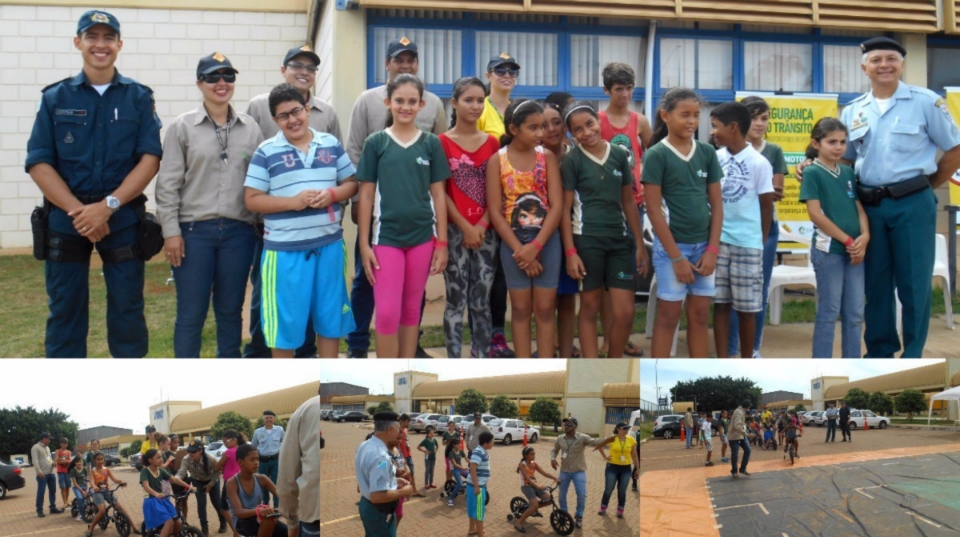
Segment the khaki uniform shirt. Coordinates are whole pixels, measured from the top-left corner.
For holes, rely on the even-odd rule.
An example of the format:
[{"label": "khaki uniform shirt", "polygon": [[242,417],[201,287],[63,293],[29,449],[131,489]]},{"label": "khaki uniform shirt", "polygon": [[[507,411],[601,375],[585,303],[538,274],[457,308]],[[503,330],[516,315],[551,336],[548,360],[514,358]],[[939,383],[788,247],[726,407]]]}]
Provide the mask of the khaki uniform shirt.
[{"label": "khaki uniform shirt", "polygon": [[[310,119],[309,126],[315,130],[331,134],[343,143],[340,125],[334,107],[312,95],[308,103],[310,108]],[[251,99],[246,113],[254,119],[258,124],[265,140],[274,137],[280,130],[270,113],[269,106],[269,94],[262,94]]]},{"label": "khaki uniform shirt", "polygon": [[280,501],[280,511],[290,524],[296,525],[298,521],[317,522],[320,518],[320,400],[319,395],[304,402],[289,419],[280,451],[278,477],[276,485],[278,497]]},{"label": "khaki uniform shirt", "polygon": [[220,129],[221,138],[227,145],[227,160],[225,164],[221,156],[223,150],[216,133],[215,125],[208,115],[205,106],[201,106],[176,118],[166,132],[164,143],[164,155],[157,178],[155,194],[157,205],[157,216],[162,226],[164,239],[181,235],[180,223],[226,218],[254,224],[258,217],[246,208],[244,200],[244,184],[250,159],[264,138],[256,122],[246,114],[235,112],[231,107],[228,136],[226,127]]}]

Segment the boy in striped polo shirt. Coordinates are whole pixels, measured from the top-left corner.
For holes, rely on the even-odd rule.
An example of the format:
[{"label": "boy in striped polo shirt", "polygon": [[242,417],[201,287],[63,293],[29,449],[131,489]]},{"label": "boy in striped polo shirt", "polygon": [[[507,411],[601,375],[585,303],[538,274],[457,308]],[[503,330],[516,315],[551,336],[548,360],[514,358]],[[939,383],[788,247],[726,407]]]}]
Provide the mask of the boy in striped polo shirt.
[{"label": "boy in striped polo shirt", "polygon": [[484,432],[479,434],[479,445],[470,455],[470,471],[467,480],[466,493],[469,522],[468,536],[475,534],[479,537],[484,537],[483,523],[487,498],[487,492],[486,485],[490,478],[490,461],[488,451],[493,448],[494,440],[493,434],[489,432]]},{"label": "boy in striped polo shirt", "polygon": [[268,99],[270,112],[280,131],[276,136],[263,142],[251,159],[245,183],[245,201],[248,209],[265,215],[264,250],[261,263],[262,293],[262,322],[266,343],[272,350],[274,358],[293,357],[294,350],[302,344],[307,320],[312,318],[320,357],[337,357],[340,338],[355,328],[346,282],[346,257],[341,228],[342,208],[339,202],[357,194],[358,185],[354,178],[355,169],[339,141],[333,135],[318,132],[309,127],[310,112],[300,91],[288,84],[280,84],[271,91]]}]

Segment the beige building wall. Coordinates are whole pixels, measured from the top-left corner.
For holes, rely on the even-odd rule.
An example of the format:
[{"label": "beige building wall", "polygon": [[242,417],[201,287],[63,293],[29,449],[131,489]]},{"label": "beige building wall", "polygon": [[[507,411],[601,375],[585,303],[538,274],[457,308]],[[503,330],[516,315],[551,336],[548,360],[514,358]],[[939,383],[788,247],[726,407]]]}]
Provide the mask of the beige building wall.
[{"label": "beige building wall", "polygon": [[[114,1],[100,2],[121,21],[123,45],[117,64],[119,72],[154,89],[158,115],[167,126],[175,117],[198,106],[201,98],[195,83],[195,68],[200,58],[217,50],[225,54],[239,71],[233,103],[238,110],[245,111],[250,97],[265,92],[280,81],[279,68],[286,50],[307,41],[306,0],[281,0],[265,3],[242,0],[238,2],[169,0],[137,3],[154,8],[109,7],[134,3]],[[72,41],[79,16],[90,8],[89,4],[77,2],[58,2],[75,6],[0,5],[0,179],[0,248],[25,247],[31,244],[29,215],[40,200],[40,191],[23,169],[27,143],[43,87],[78,73],[82,68],[82,60]],[[204,5],[216,10],[235,5],[256,11],[203,10]],[[152,183],[146,191],[152,202],[154,187]],[[273,12],[279,8],[297,12]]]},{"label": "beige building wall", "polygon": [[606,429],[611,428],[605,425],[605,408],[601,395],[603,385],[608,383],[627,382],[639,382],[639,360],[615,359],[613,360],[567,360],[567,385],[562,414],[564,418],[570,415],[578,420],[578,431],[592,435],[607,433]]}]

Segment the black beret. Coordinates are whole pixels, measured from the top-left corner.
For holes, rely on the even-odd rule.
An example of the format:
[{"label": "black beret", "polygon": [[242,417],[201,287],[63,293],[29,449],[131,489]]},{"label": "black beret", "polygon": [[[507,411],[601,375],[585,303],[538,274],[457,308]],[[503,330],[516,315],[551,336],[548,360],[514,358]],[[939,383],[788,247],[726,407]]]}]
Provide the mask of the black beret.
[{"label": "black beret", "polygon": [[395,421],[399,421],[399,416],[396,412],[388,411],[379,412],[374,415],[374,421],[389,421],[393,422]]},{"label": "black beret", "polygon": [[904,58],[906,55],[906,50],[900,43],[893,39],[888,37],[875,37],[862,42],[860,46],[862,52],[866,53],[877,50],[898,51]]}]

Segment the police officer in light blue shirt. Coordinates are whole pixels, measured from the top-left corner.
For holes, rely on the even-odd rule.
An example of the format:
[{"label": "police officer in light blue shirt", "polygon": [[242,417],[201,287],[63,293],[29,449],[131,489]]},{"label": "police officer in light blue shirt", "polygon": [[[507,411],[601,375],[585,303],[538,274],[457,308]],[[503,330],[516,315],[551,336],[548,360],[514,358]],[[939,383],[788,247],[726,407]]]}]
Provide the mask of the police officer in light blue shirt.
[{"label": "police officer in light blue shirt", "polygon": [[[903,307],[903,358],[920,358],[927,336],[931,306],[931,277],[934,262],[937,200],[933,190],[944,183],[960,166],[960,133],[942,98],[927,89],[908,85],[900,81],[906,52],[898,42],[885,36],[862,42],[862,68],[871,81],[872,90],[852,101],[843,111],[841,119],[849,131],[845,159],[854,162],[859,179],[858,194],[868,216],[870,236],[864,260],[866,293],[865,324],[866,357],[891,357],[902,348],[896,325],[896,293]],[[946,153],[937,164],[936,157],[938,149]]]},{"label": "police officer in light blue shirt", "polygon": [[107,336],[110,354],[116,357],[143,357],[148,352],[148,334],[144,314],[144,262],[137,247],[138,229],[146,198],[141,194],[158,171],[161,154],[160,127],[151,89],[119,74],[114,65],[122,46],[119,20],[104,11],[88,11],[79,18],[74,45],[83,57],[83,70],[77,75],[44,88],[27,149],[25,168],[44,195],[46,211],[35,211],[34,256],[46,261],[45,274],[50,313],[46,325],[45,352],[48,357],[85,357],[87,352],[89,281],[89,259],[95,246],[104,262],[103,271],[107,292]]},{"label": "police officer in light blue shirt", "polygon": [[391,412],[380,412],[374,415],[375,428],[373,436],[361,444],[355,456],[355,469],[359,490],[362,497],[358,503],[360,516],[364,527],[366,537],[396,537],[397,522],[394,513],[400,498],[409,498],[413,493],[413,487],[405,480],[396,478],[396,471],[389,452],[398,446],[400,437],[400,426],[397,413]]},{"label": "police officer in light blue shirt", "polygon": [[[259,473],[268,476],[272,482],[277,483],[279,464],[279,453],[285,433],[283,428],[275,424],[276,414],[270,410],[265,410],[263,414],[264,426],[255,430],[251,439],[251,445],[258,449],[260,464]],[[268,491],[262,490],[263,504],[268,504],[270,495]],[[275,509],[279,507],[279,498],[274,494],[273,505]]]}]

